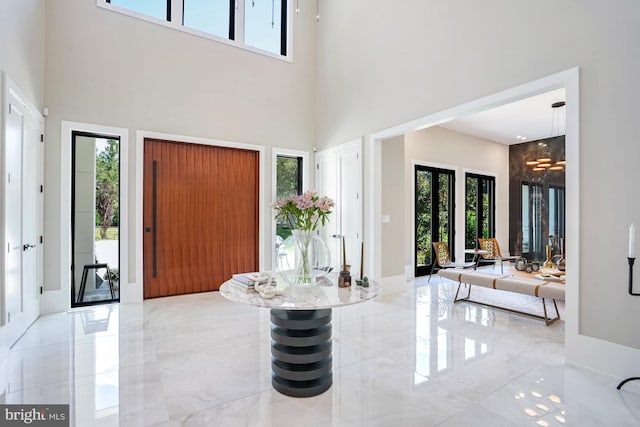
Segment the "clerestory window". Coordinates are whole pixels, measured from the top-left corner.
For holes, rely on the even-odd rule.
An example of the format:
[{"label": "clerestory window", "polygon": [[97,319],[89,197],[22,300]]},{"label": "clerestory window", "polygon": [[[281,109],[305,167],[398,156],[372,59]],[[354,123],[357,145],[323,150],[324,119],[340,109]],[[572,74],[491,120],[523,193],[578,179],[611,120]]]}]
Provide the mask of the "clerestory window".
[{"label": "clerestory window", "polygon": [[97,0],[99,6],[142,19],[250,50],[286,59],[290,58],[288,47],[290,43],[289,16],[288,0]]}]

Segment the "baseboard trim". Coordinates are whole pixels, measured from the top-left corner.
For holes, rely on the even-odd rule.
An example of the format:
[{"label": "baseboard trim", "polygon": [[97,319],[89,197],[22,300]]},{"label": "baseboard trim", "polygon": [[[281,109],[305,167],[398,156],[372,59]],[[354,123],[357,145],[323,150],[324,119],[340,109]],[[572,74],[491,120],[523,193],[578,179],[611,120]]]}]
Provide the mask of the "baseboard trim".
[{"label": "baseboard trim", "polygon": [[565,338],[576,340],[570,345],[565,345],[565,360],[567,365],[589,370],[619,379],[640,376],[640,366],[637,364],[640,359],[640,350],[595,338],[584,335],[578,335],[572,338],[568,337]]}]

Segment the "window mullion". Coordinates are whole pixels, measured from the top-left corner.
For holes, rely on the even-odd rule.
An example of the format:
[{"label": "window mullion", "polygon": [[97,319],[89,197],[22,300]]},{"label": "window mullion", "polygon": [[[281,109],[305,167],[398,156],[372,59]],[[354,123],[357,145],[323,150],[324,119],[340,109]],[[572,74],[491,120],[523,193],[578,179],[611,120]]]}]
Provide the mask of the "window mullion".
[{"label": "window mullion", "polygon": [[180,28],[184,27],[183,26],[184,0],[170,0],[171,10],[171,25]]},{"label": "window mullion", "polygon": [[237,43],[244,46],[244,39],[245,17],[245,0],[235,0],[236,7],[235,8],[235,38],[234,38]]}]

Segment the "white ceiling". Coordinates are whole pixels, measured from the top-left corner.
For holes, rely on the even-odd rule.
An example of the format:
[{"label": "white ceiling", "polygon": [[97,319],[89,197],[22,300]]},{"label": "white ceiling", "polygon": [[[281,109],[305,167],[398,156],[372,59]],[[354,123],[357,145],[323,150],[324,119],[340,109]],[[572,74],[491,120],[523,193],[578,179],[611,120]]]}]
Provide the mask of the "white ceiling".
[{"label": "white ceiling", "polygon": [[442,127],[466,134],[510,145],[514,144],[542,139],[564,134],[565,126],[565,107],[552,109],[551,104],[560,101],[565,101],[565,89],[563,88],[526,99],[460,118],[440,125]]}]

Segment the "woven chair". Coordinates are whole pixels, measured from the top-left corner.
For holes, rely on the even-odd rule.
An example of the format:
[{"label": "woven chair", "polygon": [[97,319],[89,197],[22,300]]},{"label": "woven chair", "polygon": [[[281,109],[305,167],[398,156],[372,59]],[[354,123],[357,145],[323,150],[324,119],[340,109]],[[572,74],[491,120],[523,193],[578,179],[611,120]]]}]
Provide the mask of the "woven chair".
[{"label": "woven chair", "polygon": [[470,268],[475,266],[475,262],[456,263],[452,262],[450,256],[447,242],[432,242],[432,244],[435,256],[435,260],[431,268],[428,281],[429,282],[437,263],[438,269],[455,268]]},{"label": "woven chair", "polygon": [[504,274],[503,261],[514,261],[519,257],[515,256],[504,256],[501,254],[500,247],[498,243],[497,239],[493,238],[478,238],[479,245],[479,249],[484,250],[489,252],[481,255],[483,260],[489,261],[493,261],[495,267],[496,262],[500,261],[501,269],[501,273]]}]

